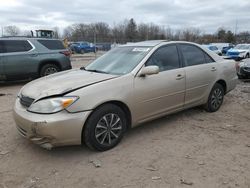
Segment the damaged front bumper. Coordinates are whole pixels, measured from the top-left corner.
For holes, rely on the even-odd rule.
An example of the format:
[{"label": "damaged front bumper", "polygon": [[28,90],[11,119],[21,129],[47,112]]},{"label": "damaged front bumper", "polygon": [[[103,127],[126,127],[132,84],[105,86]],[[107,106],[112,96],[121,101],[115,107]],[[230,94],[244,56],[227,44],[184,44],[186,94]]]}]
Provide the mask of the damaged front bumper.
[{"label": "damaged front bumper", "polygon": [[49,149],[57,146],[70,145],[81,145],[82,131],[83,127],[86,120],[91,111],[82,112],[76,113],[70,113],[65,110],[54,114],[38,114],[32,113],[27,111],[26,108],[21,105],[18,98],[17,98],[14,109],[14,113],[13,113],[16,124],[17,129],[20,135],[28,139],[34,143],[44,148]]}]

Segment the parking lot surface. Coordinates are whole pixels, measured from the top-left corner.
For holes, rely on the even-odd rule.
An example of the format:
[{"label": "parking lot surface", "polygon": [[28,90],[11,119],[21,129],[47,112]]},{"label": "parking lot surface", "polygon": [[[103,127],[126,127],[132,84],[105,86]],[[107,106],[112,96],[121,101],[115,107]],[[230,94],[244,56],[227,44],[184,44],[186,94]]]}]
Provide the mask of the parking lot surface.
[{"label": "parking lot surface", "polygon": [[[129,131],[119,145],[110,151],[102,152],[90,151],[86,146],[76,146],[56,148],[50,151],[40,148],[18,135],[12,115],[12,110],[17,93],[25,83],[8,83],[0,86],[0,188],[27,187],[111,187],[119,188],[156,187],[197,187],[226,188],[233,187],[250,188],[250,82],[239,81],[237,88],[225,96],[224,103],[219,111],[214,113],[207,113],[201,108],[194,108],[150,122]],[[89,63],[94,59],[94,55],[86,54],[82,55],[73,55],[72,64],[74,68],[78,68]]]}]

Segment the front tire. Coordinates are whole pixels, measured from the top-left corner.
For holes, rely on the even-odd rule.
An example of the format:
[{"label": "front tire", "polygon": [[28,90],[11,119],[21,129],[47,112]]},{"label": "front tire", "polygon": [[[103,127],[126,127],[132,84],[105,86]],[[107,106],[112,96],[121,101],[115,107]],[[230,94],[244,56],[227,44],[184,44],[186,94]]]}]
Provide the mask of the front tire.
[{"label": "front tire", "polygon": [[86,145],[91,149],[94,149],[100,151],[105,151],[110,149],[116,146],[121,140],[125,132],[127,125],[126,115],[125,114],[123,110],[117,106],[112,104],[106,104],[96,109],[91,115],[87,121],[85,125],[84,132],[83,130],[82,136],[84,140]]},{"label": "front tire", "polygon": [[223,86],[220,84],[216,83],[213,87],[209,95],[207,103],[205,105],[205,110],[209,112],[216,112],[221,106],[223,102],[225,92]]}]

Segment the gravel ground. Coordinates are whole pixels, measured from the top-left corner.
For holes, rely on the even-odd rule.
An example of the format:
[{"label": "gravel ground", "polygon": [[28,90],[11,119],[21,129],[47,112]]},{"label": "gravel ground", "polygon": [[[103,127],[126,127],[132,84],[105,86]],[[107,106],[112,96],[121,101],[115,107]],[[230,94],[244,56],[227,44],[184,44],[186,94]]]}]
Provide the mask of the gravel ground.
[{"label": "gravel ground", "polygon": [[[174,188],[179,187],[193,187],[230,188],[235,187],[250,188],[250,82],[239,81],[236,89],[226,95],[224,103],[220,110],[215,113],[208,113],[200,108],[194,108],[150,122],[129,131],[119,145],[110,151],[102,152],[94,152],[83,146],[76,146],[56,148],[50,151],[45,150],[35,145],[18,135],[12,115],[12,109],[16,95],[24,83],[11,83],[0,86],[0,188],[30,187],[105,187],[123,188],[152,187]],[[86,55],[82,56],[73,56],[72,61],[73,67],[79,67],[93,60],[93,56]]]}]

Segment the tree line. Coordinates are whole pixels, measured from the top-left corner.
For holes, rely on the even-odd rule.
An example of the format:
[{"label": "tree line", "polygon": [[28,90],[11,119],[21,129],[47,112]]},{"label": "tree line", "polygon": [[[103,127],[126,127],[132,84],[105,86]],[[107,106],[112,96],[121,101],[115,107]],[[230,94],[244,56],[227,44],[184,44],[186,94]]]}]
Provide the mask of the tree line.
[{"label": "tree line", "polygon": [[[137,24],[135,20],[133,18],[129,19],[126,19],[123,21],[113,25],[112,27],[108,24],[104,22],[99,22],[87,24],[85,23],[81,23],[75,24],[68,26],[64,29],[62,34],[60,34],[58,27],[54,27],[55,37],[58,38],[66,38],[70,41],[87,41],[95,43],[120,43],[135,42],[147,40],[160,40],[158,39],[179,41],[180,40],[194,42],[204,44],[216,42],[239,43],[250,43],[250,32],[246,31],[238,33],[237,35],[230,30],[220,27],[216,32],[212,34],[208,34],[204,33],[201,29],[193,27],[186,28],[174,30],[169,27],[161,26],[154,23],[141,23]],[[4,28],[6,34],[10,35],[15,36],[19,35],[21,31],[18,27],[14,26],[8,26]],[[25,31],[28,36],[29,31]]]}]

